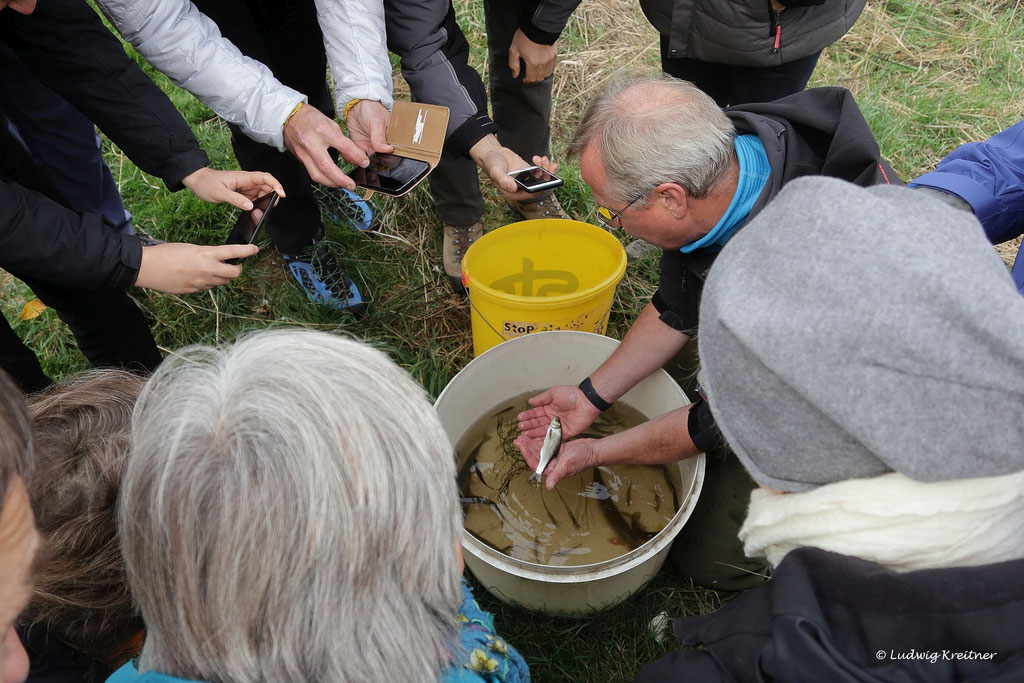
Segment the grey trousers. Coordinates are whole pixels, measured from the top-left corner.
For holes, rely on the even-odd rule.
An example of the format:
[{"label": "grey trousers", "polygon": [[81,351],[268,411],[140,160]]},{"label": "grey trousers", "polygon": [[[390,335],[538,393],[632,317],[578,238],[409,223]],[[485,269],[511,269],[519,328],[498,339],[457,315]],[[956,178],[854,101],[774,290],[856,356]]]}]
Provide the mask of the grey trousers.
[{"label": "grey trousers", "polygon": [[[498,128],[499,141],[529,162],[534,155],[548,155],[550,135],[549,124],[553,78],[550,76],[540,83],[524,84],[523,68],[518,78],[513,78],[508,65],[508,51],[525,4],[518,0],[484,0],[485,20],[488,41],[489,87],[493,119]],[[484,210],[476,164],[468,157],[458,157],[445,153],[436,169],[428,178],[434,198],[435,210],[446,225],[469,225],[481,220]]]},{"label": "grey trousers", "polygon": [[[673,543],[668,559],[678,572],[691,578],[696,584],[714,589],[736,591],[756,587],[768,577],[768,562],[763,558],[752,559],[745,556],[738,532],[745,519],[751,491],[757,487],[733,452],[726,446],[707,453],[704,484],[696,506],[690,518]],[[696,373],[699,366],[697,339],[693,338],[665,368],[691,399],[696,398]]]}]

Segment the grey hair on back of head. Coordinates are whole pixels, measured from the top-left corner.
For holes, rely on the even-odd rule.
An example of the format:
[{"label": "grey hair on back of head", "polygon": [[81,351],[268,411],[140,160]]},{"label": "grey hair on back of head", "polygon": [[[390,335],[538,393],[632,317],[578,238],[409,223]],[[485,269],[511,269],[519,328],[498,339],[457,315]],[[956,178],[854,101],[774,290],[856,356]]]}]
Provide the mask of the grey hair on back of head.
[{"label": "grey hair on back of head", "polygon": [[129,580],[145,619],[148,633],[138,667],[181,677],[227,683],[259,681],[434,681],[457,641],[455,616],[462,595],[455,548],[461,529],[452,447],[423,389],[381,352],[357,341],[309,330],[276,330],[254,333],[225,348],[191,347],[164,362],[143,390],[133,418],[133,449],[123,484],[119,523]]},{"label": "grey hair on back of head", "polygon": [[27,479],[32,469],[33,461],[33,440],[32,429],[24,394],[4,371],[0,369],[0,507],[2,505],[11,481],[15,476]]},{"label": "grey hair on back of head", "polygon": [[662,183],[673,182],[683,186],[689,195],[696,198],[706,197],[728,168],[733,156],[734,127],[715,101],[691,83],[667,76],[659,77],[619,74],[585,107],[574,133],[569,149],[570,157],[580,155],[592,144],[596,145],[607,179],[607,194],[624,204],[646,194]]}]

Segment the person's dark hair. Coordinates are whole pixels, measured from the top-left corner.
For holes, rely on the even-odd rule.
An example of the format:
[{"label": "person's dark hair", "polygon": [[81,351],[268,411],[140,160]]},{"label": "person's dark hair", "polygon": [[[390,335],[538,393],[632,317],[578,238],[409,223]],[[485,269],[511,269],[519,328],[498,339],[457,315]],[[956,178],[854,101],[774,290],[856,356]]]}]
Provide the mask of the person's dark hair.
[{"label": "person's dark hair", "polygon": [[47,546],[47,561],[37,576],[34,594],[24,616],[27,627],[42,626],[51,635],[94,659],[106,662],[116,658],[145,626],[127,587],[124,564],[116,531],[117,502],[130,445],[132,409],[145,381],[126,371],[106,369],[84,372],[29,398],[29,408],[36,439],[37,464],[28,486],[37,526]]},{"label": "person's dark hair", "polygon": [[0,506],[3,502],[11,479],[16,476],[27,479],[32,467],[33,459],[32,431],[25,403],[24,395],[4,371],[0,369]]}]

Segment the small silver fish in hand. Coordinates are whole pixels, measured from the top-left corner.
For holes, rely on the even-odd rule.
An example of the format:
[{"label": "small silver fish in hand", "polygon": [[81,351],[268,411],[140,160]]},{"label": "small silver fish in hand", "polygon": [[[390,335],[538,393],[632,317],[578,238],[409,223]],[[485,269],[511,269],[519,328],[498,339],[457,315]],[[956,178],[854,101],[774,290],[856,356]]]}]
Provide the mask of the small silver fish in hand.
[{"label": "small silver fish in hand", "polygon": [[561,423],[559,418],[555,416],[552,420],[546,432],[540,453],[540,458],[536,469],[534,473],[530,478],[531,481],[539,480],[547,466],[557,453],[561,442]]}]

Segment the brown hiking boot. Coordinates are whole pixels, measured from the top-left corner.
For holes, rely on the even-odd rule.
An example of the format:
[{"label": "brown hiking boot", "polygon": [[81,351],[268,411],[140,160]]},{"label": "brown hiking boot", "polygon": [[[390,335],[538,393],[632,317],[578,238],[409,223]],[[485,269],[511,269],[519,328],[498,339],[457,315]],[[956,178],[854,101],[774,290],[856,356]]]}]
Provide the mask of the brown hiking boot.
[{"label": "brown hiking boot", "polygon": [[543,192],[530,199],[512,202],[508,202],[509,208],[526,220],[539,219],[569,219],[568,215],[564,211],[553,191]]},{"label": "brown hiking boot", "polygon": [[445,272],[457,292],[465,292],[462,282],[462,261],[466,251],[472,243],[482,235],[482,223],[478,221],[472,225],[464,226],[458,226],[444,225],[443,262]]}]

